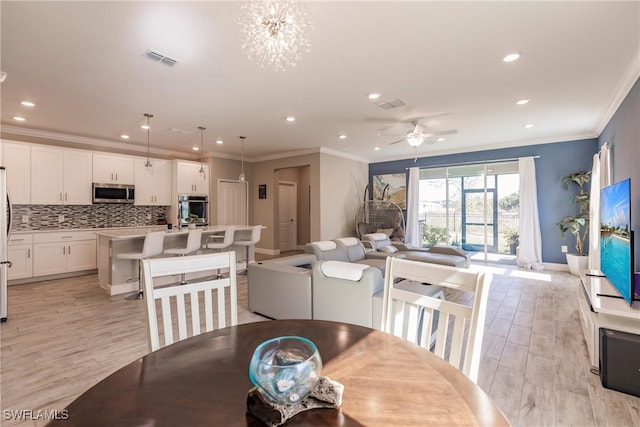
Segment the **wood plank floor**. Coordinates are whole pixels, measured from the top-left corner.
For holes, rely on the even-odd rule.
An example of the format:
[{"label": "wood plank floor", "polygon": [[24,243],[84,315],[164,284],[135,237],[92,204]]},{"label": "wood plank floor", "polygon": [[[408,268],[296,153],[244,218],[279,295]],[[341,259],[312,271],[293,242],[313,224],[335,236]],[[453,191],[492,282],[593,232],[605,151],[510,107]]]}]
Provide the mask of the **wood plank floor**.
[{"label": "wood plank floor", "polygon": [[[593,425],[640,426],[640,398],[602,388],[598,376],[591,374],[586,346],[580,327],[577,302],[578,278],[567,273],[523,271],[510,266],[474,263],[471,269],[485,269],[493,273],[482,354],[479,384],[495,401],[514,426],[589,426]],[[110,297],[99,288],[97,275],[85,276],[9,287],[9,320],[0,327],[0,377],[2,417],[0,424],[4,426],[39,426],[47,423],[42,420],[18,422],[10,419],[9,410],[60,410],[88,388],[123,366],[147,353],[144,301],[128,301],[119,296]],[[247,310],[246,276],[239,276],[239,317],[241,323],[267,320]]]}]

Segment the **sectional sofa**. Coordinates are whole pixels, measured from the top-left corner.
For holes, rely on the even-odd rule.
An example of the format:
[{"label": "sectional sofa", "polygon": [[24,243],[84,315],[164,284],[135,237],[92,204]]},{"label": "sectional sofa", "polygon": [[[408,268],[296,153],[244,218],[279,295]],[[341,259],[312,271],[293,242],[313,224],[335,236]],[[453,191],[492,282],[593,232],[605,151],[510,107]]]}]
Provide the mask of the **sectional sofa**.
[{"label": "sectional sofa", "polygon": [[[381,321],[385,262],[388,254],[382,251],[366,250],[361,241],[352,237],[328,241],[311,242],[305,245],[305,254],[291,256],[250,264],[248,270],[248,297],[249,309],[254,312],[275,319],[314,319],[346,322],[370,327],[379,328]],[[413,291],[444,298],[441,287],[422,284],[407,283],[399,285],[408,287]],[[398,253],[393,256],[405,257],[403,253]]]}]

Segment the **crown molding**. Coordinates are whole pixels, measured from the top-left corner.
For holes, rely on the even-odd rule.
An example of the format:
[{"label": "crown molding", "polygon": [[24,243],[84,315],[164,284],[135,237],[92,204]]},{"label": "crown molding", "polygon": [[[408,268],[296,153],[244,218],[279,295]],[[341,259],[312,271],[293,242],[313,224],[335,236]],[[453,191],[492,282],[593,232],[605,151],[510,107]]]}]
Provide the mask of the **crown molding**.
[{"label": "crown molding", "polygon": [[640,77],[640,47],[636,52],[629,65],[622,77],[611,99],[608,104],[608,107],[603,114],[595,129],[598,136],[602,133],[604,129],[620,106],[634,85]]},{"label": "crown molding", "polygon": [[[129,152],[147,154],[147,147],[142,145],[126,144],[119,142],[59,133],[38,130],[27,128],[8,125],[1,125],[0,130],[3,139],[6,139],[5,134],[20,137],[34,138],[48,144],[54,145],[73,144],[79,147],[93,147],[109,149],[121,152]],[[194,160],[198,160],[201,156],[187,154],[180,152],[158,148],[150,148],[150,153],[156,155]]]}]

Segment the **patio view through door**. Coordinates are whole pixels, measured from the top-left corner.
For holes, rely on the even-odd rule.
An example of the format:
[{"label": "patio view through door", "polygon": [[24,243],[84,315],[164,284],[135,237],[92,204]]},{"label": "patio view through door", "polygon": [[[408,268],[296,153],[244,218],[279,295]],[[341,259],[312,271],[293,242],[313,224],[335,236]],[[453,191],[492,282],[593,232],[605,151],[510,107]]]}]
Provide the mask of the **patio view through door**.
[{"label": "patio view through door", "polygon": [[519,177],[517,161],[508,161],[424,169],[420,169],[419,212],[419,221],[422,237],[422,245],[428,247],[438,244],[445,244],[459,246],[468,251],[481,253],[484,259],[513,260],[518,242],[519,216]]}]

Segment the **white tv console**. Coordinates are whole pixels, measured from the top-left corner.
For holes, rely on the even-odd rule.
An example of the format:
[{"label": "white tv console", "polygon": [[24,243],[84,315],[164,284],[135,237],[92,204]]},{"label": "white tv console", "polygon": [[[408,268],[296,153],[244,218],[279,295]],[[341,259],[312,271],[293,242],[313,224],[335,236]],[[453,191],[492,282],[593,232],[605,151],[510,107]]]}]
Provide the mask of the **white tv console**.
[{"label": "white tv console", "polygon": [[580,276],[579,309],[582,327],[590,358],[592,368],[599,369],[600,346],[599,341],[599,328],[605,328],[640,335],[640,301],[635,301],[631,307],[622,299],[614,297],[608,297],[599,295],[618,295],[616,291],[605,277],[588,276],[589,271],[584,271]]}]

